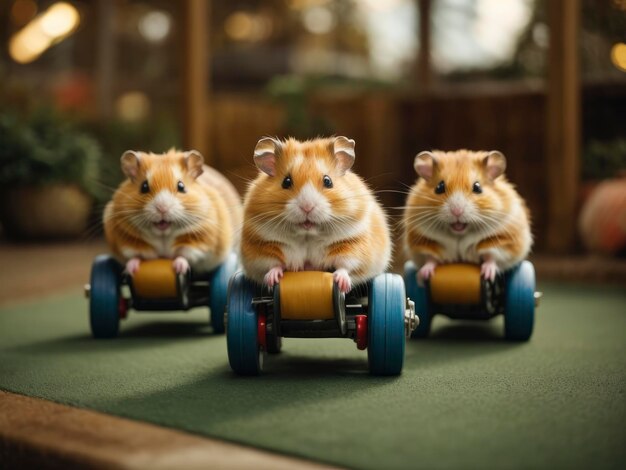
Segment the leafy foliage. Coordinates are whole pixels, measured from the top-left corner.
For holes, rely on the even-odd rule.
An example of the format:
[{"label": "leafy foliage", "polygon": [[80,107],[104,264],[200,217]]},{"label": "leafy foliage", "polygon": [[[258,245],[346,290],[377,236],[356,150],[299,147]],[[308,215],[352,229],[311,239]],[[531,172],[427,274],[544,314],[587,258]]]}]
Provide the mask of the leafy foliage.
[{"label": "leafy foliage", "polygon": [[25,117],[21,117],[14,113],[3,111],[0,115],[0,184],[4,188],[22,185],[41,185],[51,183],[74,183],[94,196],[98,196],[99,161],[101,157],[101,151],[97,142],[88,135],[74,128],[74,126],[50,108],[40,108]]},{"label": "leafy foliage", "polygon": [[607,141],[591,141],[584,149],[582,161],[582,173],[583,179],[600,179],[613,177],[617,176],[620,171],[626,171],[626,139],[620,138]]}]

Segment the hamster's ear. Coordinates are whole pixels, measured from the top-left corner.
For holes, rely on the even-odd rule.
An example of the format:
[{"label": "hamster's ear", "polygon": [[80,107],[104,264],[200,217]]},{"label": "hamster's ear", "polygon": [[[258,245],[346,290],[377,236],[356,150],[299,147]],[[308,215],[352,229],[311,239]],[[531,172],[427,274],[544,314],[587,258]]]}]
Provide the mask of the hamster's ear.
[{"label": "hamster's ear", "polygon": [[122,156],[120,160],[121,162],[121,167],[123,172],[130,180],[134,182],[136,178],[139,173],[141,161],[140,154],[139,152],[128,150]]},{"label": "hamster's ear", "polygon": [[337,167],[341,175],[345,174],[353,165],[355,160],[355,141],[342,136],[335,137],[333,144],[333,150]]},{"label": "hamster's ear", "polygon": [[202,155],[199,151],[195,150],[191,150],[184,153],[184,160],[185,166],[189,175],[194,179],[195,179],[203,173],[203,169],[204,159]]},{"label": "hamster's ear", "polygon": [[417,174],[425,180],[428,181],[432,178],[435,169],[437,165],[437,161],[433,153],[428,151],[423,151],[416,155],[414,162],[414,168]]},{"label": "hamster's ear", "polygon": [[483,165],[488,178],[492,181],[504,173],[506,168],[506,158],[501,152],[497,151],[491,151],[483,158]]},{"label": "hamster's ear", "polygon": [[275,176],[276,172],[275,165],[276,167],[276,154],[281,143],[270,137],[266,137],[259,140],[256,145],[254,152],[254,161],[257,168],[270,176]]}]

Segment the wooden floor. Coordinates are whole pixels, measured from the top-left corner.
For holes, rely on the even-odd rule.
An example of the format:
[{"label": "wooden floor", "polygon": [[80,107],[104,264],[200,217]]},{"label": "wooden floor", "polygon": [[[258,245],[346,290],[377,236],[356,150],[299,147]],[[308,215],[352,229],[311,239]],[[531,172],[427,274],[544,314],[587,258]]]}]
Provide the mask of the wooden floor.
[{"label": "wooden floor", "polygon": [[[219,468],[300,469],[329,468],[308,462],[147,424],[0,391],[0,468],[28,467],[47,468],[73,467],[78,468]],[[79,291],[88,280],[92,260],[97,254],[107,252],[103,241],[89,243],[25,245],[0,244],[0,306],[39,299],[64,292]],[[539,280],[555,280],[626,285],[626,260],[607,259],[588,257],[556,258],[536,255],[533,259]],[[402,269],[399,262],[395,270]]]},{"label": "wooden floor", "polygon": [[193,469],[197,468],[228,469],[252,468],[273,470],[288,469],[324,469],[328,467],[237,445],[196,436],[173,430],[46,401],[0,391],[0,468],[86,468],[161,469],[178,468]]}]

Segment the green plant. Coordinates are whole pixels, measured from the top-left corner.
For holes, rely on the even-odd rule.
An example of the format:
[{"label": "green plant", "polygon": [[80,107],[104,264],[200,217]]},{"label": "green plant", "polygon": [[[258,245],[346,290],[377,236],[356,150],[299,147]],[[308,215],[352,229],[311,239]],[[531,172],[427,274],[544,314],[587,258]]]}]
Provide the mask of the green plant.
[{"label": "green plant", "polygon": [[72,183],[77,185],[89,194],[97,198],[100,190],[98,183],[101,151],[97,142],[88,135],[76,129],[73,124],[50,108],[40,108],[25,117],[6,111],[0,112],[0,184],[3,189],[26,185],[43,185],[53,183]]},{"label": "green plant", "polygon": [[613,140],[603,141],[592,140],[584,149],[582,159],[582,177],[586,180],[591,180],[609,178],[617,176],[620,171],[626,170],[626,139],[622,138],[618,138]]}]

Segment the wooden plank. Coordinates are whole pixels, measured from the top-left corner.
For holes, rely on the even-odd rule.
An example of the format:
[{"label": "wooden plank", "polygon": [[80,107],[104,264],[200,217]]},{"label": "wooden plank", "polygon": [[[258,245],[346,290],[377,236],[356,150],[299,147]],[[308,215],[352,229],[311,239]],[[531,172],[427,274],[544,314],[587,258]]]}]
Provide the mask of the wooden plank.
[{"label": "wooden plank", "polygon": [[184,64],[184,70],[182,87],[184,123],[183,134],[183,144],[186,149],[196,149],[204,155],[207,164],[212,165],[212,159],[210,142],[209,89],[209,43],[208,36],[210,12],[210,2],[203,0],[184,0],[183,52]]},{"label": "wooden plank", "polygon": [[552,0],[547,3],[550,32],[550,42],[548,63],[547,110],[547,179],[548,224],[546,246],[553,253],[570,253],[576,245],[576,223],[578,190],[580,175],[580,142],[581,138],[580,121],[580,79],[579,72],[578,39],[580,16],[580,0]]},{"label": "wooden plank", "polygon": [[202,468],[236,469],[247,468],[274,470],[288,469],[317,470],[335,468],[296,459],[217,440],[209,439],[166,428],[58,404],[48,401],[0,391],[0,468],[36,468],[40,469],[65,468],[139,469]]},{"label": "wooden plank", "polygon": [[113,114],[114,90],[116,55],[115,27],[114,27],[117,3],[106,0],[98,0],[96,6],[97,13],[95,17],[97,26],[96,37],[96,52],[95,56],[96,62],[96,87],[97,107],[100,118],[111,118]]},{"label": "wooden plank", "polygon": [[431,12],[432,0],[418,0],[419,22],[419,46],[417,62],[417,74],[418,92],[425,93],[430,90],[432,83],[431,56]]}]

